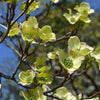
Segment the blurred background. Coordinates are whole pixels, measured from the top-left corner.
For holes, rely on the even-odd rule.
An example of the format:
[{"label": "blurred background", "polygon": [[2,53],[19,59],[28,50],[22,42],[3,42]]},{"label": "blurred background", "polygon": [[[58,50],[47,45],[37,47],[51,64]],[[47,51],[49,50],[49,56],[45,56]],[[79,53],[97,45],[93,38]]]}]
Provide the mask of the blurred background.
[{"label": "blurred background", "polygon": [[[33,12],[31,12],[31,16],[36,16],[39,23],[39,27],[41,27],[45,25],[50,25],[52,28],[54,33],[56,33],[57,38],[58,38],[64,35],[71,30],[71,26],[66,20],[63,16],[64,13],[69,11],[66,9],[70,8],[74,9],[74,7],[82,2],[87,2],[90,4],[91,8],[95,10],[95,13],[90,16],[90,17],[92,21],[90,24],[83,24],[83,23],[78,27],[80,27],[77,33],[77,34],[80,38],[80,40],[85,42],[89,45],[95,47],[100,46],[100,0],[60,0],[60,2],[52,6],[50,11],[48,15],[43,19],[41,18],[46,14],[46,10],[45,10],[49,1],[50,0],[36,0],[41,2],[41,5],[39,9]],[[98,91],[100,91],[100,72],[96,63],[93,63],[90,67],[88,71],[84,74],[68,81],[65,85],[74,95],[76,95],[80,93],[84,93],[85,95],[89,96]],[[7,46],[5,42],[4,41],[1,45],[0,43],[0,72],[10,76],[15,69],[17,64],[19,60],[19,58],[12,49]],[[3,78],[1,78],[1,82],[2,84],[0,100],[8,100],[12,99],[17,100],[25,100],[21,97],[20,92],[21,90],[25,90],[25,89],[19,86],[14,82]],[[40,46],[38,50],[35,55],[28,58],[27,57],[27,61],[31,64],[33,64],[37,56],[45,56],[46,58],[46,54],[50,51],[51,51],[56,47],[57,49],[57,47],[61,48],[65,50],[67,49],[67,43],[66,39],[61,41],[54,44],[50,44],[49,47]],[[0,23],[3,23],[1,24],[6,25],[5,19],[4,19],[6,16],[6,3],[0,1]],[[8,43],[18,50],[19,50],[18,43],[18,41],[14,37],[12,38],[7,38]],[[15,18],[19,15],[21,11],[20,12],[19,8],[24,0],[19,0],[18,4],[16,8]],[[20,71],[29,69],[29,68],[26,64],[22,63],[20,69],[15,77],[18,78],[18,74]],[[54,59],[52,62],[52,66],[58,71],[59,65]],[[19,23],[24,21],[25,19],[25,15],[23,15],[17,22]],[[54,84],[53,82],[53,86],[56,86],[60,81],[58,78]],[[0,28],[0,34],[6,30],[1,27]],[[30,50],[30,53],[34,48],[34,44]],[[1,16],[1,15],[5,17],[3,19]],[[23,44],[25,43],[23,42],[22,42]]]}]

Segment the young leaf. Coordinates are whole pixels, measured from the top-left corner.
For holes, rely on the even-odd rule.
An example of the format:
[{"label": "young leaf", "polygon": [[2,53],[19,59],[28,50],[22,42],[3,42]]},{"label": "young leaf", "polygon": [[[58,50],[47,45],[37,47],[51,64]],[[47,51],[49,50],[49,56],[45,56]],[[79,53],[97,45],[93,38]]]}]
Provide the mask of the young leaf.
[{"label": "young leaf", "polygon": [[52,78],[49,72],[47,71],[48,72],[44,72],[38,73],[38,81],[40,84],[44,84],[48,85],[52,83]]},{"label": "young leaf", "polygon": [[34,64],[36,68],[36,70],[39,70],[37,71],[41,70],[42,67],[46,66],[46,61],[45,57],[38,57],[36,60],[36,62]]}]

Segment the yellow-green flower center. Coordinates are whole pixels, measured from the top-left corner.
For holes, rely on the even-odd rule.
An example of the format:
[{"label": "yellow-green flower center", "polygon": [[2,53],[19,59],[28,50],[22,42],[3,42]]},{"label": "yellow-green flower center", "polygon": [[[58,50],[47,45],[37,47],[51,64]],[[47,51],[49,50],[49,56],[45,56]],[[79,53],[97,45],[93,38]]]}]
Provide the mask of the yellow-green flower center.
[{"label": "yellow-green flower center", "polygon": [[69,68],[73,67],[73,61],[69,58],[65,58],[64,61],[64,65]]}]

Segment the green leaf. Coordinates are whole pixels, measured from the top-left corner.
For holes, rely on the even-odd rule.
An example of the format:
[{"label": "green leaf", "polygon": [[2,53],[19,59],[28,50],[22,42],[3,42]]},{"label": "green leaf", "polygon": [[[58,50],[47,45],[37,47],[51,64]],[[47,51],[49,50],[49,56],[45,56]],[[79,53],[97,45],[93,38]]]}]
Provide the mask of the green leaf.
[{"label": "green leaf", "polygon": [[21,91],[21,93],[25,100],[46,100],[46,96],[43,95],[43,89],[40,87],[38,87],[34,89],[29,89],[28,92],[26,90],[25,92]]},{"label": "green leaf", "polygon": [[24,71],[20,72],[19,76],[20,82],[22,85],[28,85],[32,83],[35,76],[35,72],[31,71],[32,70],[27,70],[25,73]]},{"label": "green leaf", "polygon": [[[31,11],[34,11],[39,8],[40,4],[40,2],[36,2],[34,1],[28,8],[26,12],[26,14],[30,14]],[[24,1],[20,7],[20,10],[23,11],[24,10],[26,5],[26,1]],[[30,1],[31,0],[29,0],[29,1]]]},{"label": "green leaf", "polygon": [[17,21],[11,28],[9,32],[8,36],[13,36],[18,35],[19,31],[18,25]]},{"label": "green leaf", "polygon": [[41,28],[41,32],[39,34],[40,39],[44,41],[45,42],[52,41],[50,40],[55,40],[56,38],[55,34],[53,33],[51,27],[47,25]]},{"label": "green leaf", "polygon": [[52,83],[52,78],[49,72],[40,72],[42,73],[38,73],[38,81],[40,84],[44,84],[48,85]]},{"label": "green leaf", "polygon": [[63,16],[67,19],[65,20],[68,20],[70,24],[75,24],[79,19],[81,15],[80,13],[72,14],[72,12],[70,8],[69,10],[69,14],[65,13]]},{"label": "green leaf", "polygon": [[20,27],[21,31],[22,39],[25,41],[33,42],[34,43],[35,42],[34,37],[36,37],[38,33],[38,26],[37,19],[34,17],[29,17],[28,21],[24,21],[21,25],[21,29]]}]

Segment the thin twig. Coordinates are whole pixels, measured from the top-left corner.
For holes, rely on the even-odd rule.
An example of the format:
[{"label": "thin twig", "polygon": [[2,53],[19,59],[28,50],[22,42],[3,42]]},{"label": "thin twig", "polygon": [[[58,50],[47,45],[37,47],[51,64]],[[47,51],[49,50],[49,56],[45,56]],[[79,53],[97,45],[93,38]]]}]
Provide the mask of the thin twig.
[{"label": "thin twig", "polygon": [[91,99],[97,96],[98,95],[100,95],[100,91],[98,92],[97,92],[91,96],[90,97],[82,98],[80,99],[82,100],[87,99]]},{"label": "thin twig", "polygon": [[51,2],[50,0],[50,4],[45,15],[39,20],[39,22],[45,19],[48,15],[50,11],[51,6]]},{"label": "thin twig", "polygon": [[51,95],[44,93],[44,95],[58,100],[64,100],[59,98],[59,97],[52,95]]},{"label": "thin twig", "polygon": [[17,67],[13,73],[12,78],[16,77],[15,76],[15,75],[20,67],[23,57],[24,56],[22,56],[17,66]]}]

